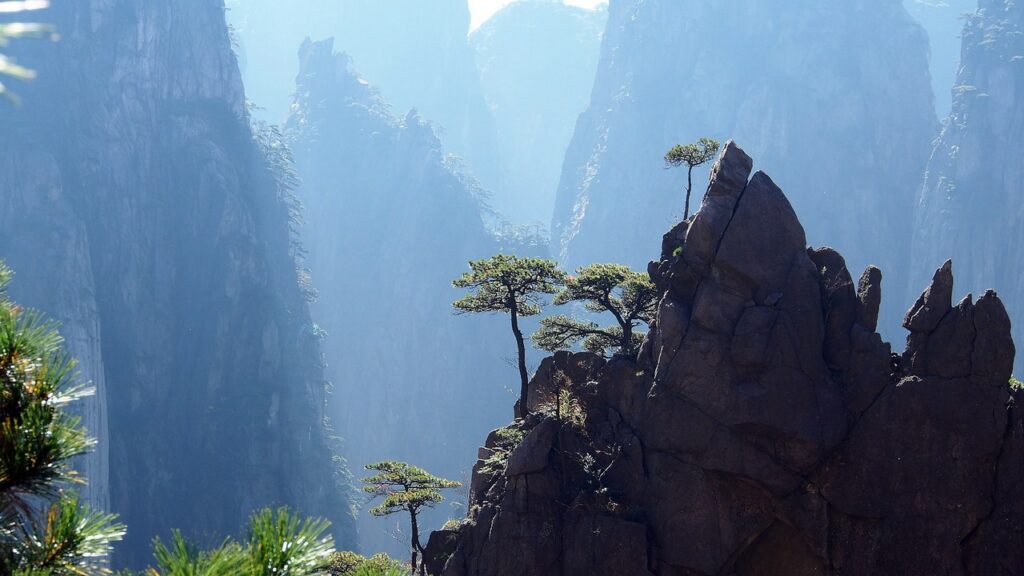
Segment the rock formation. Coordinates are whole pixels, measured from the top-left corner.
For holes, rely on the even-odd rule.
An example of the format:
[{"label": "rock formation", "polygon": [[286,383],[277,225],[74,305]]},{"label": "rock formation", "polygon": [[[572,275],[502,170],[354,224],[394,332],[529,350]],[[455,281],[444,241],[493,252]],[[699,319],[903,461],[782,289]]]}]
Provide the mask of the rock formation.
[{"label": "rock formation", "polygon": [[469,517],[458,528],[433,533],[427,553],[434,572],[447,576],[580,575],[845,575],[1018,574],[1024,571],[1024,503],[1017,494],[1024,480],[1024,420],[1017,404],[1023,397],[1008,386],[1014,351],[1008,316],[994,291],[953,304],[952,266],[946,262],[902,322],[910,332],[905,353],[896,357],[878,333],[881,273],[869,266],[856,284],[841,255],[830,248],[807,248],[804,230],[782,191],[761,171],[751,176],[751,158],[730,142],[717,163],[699,213],[667,234],[661,259],[649,268],[664,295],[657,318],[636,362],[563,352],[544,362],[533,380],[531,398],[540,409],[552,390],[570,389],[579,408],[562,405],[557,416],[550,409],[490,434],[474,470]]},{"label": "rock formation", "polygon": [[82,376],[100,387],[101,395],[86,407],[86,420],[105,448],[85,464],[93,483],[93,499],[119,514],[130,530],[114,561],[119,565],[141,566],[150,561],[151,538],[177,528],[205,543],[238,533],[253,508],[283,504],[333,519],[341,546],[354,542],[346,488],[338,483],[324,425],[324,382],[318,346],[297,277],[285,195],[248,123],[242,85],[219,0],[59,0],[43,16],[61,32],[60,42],[19,42],[19,60],[39,70],[38,80],[17,87],[25,105],[0,109],[0,207],[0,254],[16,271],[12,297],[42,309],[60,321],[71,352],[82,360]]},{"label": "rock formation", "polygon": [[[373,87],[356,75],[348,58],[334,52],[330,40],[303,45],[296,100],[287,128],[294,150],[307,217],[302,240],[309,253],[307,263],[320,296],[313,306],[314,317],[325,332],[324,349],[329,379],[335,384],[330,409],[354,471],[380,459],[403,459],[456,480],[465,476],[479,436],[507,418],[510,395],[500,383],[514,381],[514,373],[502,361],[515,351],[507,320],[500,317],[455,317],[450,304],[459,295],[450,282],[468,268],[467,260],[490,256],[503,247],[483,224],[478,185],[450,162],[432,128],[414,113],[396,119]],[[389,523],[364,515],[359,537],[365,550],[389,550],[403,557],[405,549],[386,533]],[[452,513],[441,508],[424,520],[427,525],[441,525]]]},{"label": "rock formation", "polygon": [[564,4],[561,0],[519,0],[508,5],[490,18],[471,34],[470,43],[475,50],[484,93],[496,122],[500,155],[507,169],[507,192],[494,198],[494,207],[516,223],[543,222],[545,227],[550,220],[562,164],[578,116],[587,106],[595,75],[601,37],[607,16],[606,7],[590,10]]},{"label": "rock formation", "polygon": [[[898,0],[831,2],[804,0],[794,2],[670,0],[628,0],[612,3],[590,107],[581,117],[565,159],[552,227],[557,256],[569,267],[600,261],[615,261],[641,267],[658,245],[659,233],[682,218],[686,175],[678,170],[661,170],[663,155],[671,145],[707,136],[741,140],[759,161],[769,165],[802,216],[812,243],[832,242],[858,269],[870,263],[885,269],[893,297],[882,303],[886,322],[904,308],[903,272],[908,264],[910,233],[907,224],[931,143],[938,130],[929,82],[927,37]],[[896,322],[884,327],[896,333]]]},{"label": "rock formation", "polygon": [[473,53],[468,41],[470,18],[467,0],[304,0],[300,2],[281,2],[277,0],[228,0],[229,16],[235,27],[240,48],[249,63],[243,73],[248,93],[256,104],[266,108],[268,121],[280,122],[288,112],[296,74],[295,51],[306,37],[319,41],[333,36],[337,50],[347,52],[363,75],[381,91],[385,99],[403,115],[414,107],[425,119],[437,124],[447,151],[461,157],[490,191],[499,196],[504,190],[504,169],[498,155],[496,130],[482,91]]},{"label": "rock formation", "polygon": [[[964,30],[962,64],[955,89],[953,111],[932,154],[915,216],[912,276],[916,282],[924,281],[929,273],[928,264],[950,256],[957,264],[958,278],[969,290],[979,290],[985,286],[1001,286],[1011,317],[1018,319],[1024,312],[1024,269],[1018,248],[1024,240],[1024,227],[1018,209],[1024,202],[1024,175],[1021,164],[1024,153],[1024,7],[1019,2],[984,0],[977,14],[967,20]],[[1019,322],[1014,335],[1024,336]],[[1018,371],[1024,368],[1018,361]]]}]

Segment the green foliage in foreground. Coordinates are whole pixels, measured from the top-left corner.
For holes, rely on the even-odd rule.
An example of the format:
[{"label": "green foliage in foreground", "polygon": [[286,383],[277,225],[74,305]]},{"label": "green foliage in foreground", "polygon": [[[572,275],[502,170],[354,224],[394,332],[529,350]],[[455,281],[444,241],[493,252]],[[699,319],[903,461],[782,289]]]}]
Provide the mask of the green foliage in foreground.
[{"label": "green foliage in foreground", "polygon": [[633,272],[628,267],[616,264],[595,264],[577,269],[576,277],[569,277],[564,287],[553,300],[556,305],[580,302],[588,312],[610,314],[616,322],[614,326],[603,327],[593,322],[562,315],[545,318],[541,321],[541,328],[531,337],[537,347],[551,352],[569,347],[581,341],[585,350],[604,355],[611,349],[616,349],[619,354],[634,358],[643,339],[643,333],[636,330],[642,324],[649,324],[655,316],[658,296],[657,289],[646,273]]},{"label": "green foliage in foreground", "polygon": [[[52,27],[41,24],[15,22],[17,23],[0,23],[0,47],[7,46],[12,39],[36,37],[55,36]],[[0,51],[0,77],[6,76],[24,80],[32,79],[36,76],[34,71],[20,65]],[[9,14],[46,8],[49,4],[48,0],[8,1],[0,0],[0,14]],[[17,97],[10,92],[1,80],[0,82],[0,96],[17,103]]]},{"label": "green foliage in foreground", "polygon": [[79,420],[63,411],[69,404],[88,395],[92,391],[74,384],[74,363],[62,350],[62,341],[53,325],[36,312],[23,309],[7,299],[6,288],[13,274],[0,262],[0,573],[18,576],[68,576],[109,574],[105,563],[112,542],[123,538],[124,530],[114,516],[94,511],[80,501],[71,486],[84,483],[71,467],[71,459],[84,453],[93,444]]},{"label": "green foliage in foreground", "polygon": [[1016,378],[1011,376],[1009,383],[1010,388],[1015,391],[1024,390],[1024,382],[1023,382]]},{"label": "green foliage in foreground", "polygon": [[154,544],[154,557],[158,568],[149,570],[146,574],[173,576],[232,576],[244,573],[247,559],[245,551],[240,545],[229,540],[225,541],[220,547],[210,551],[201,551],[185,539],[179,531],[174,530],[169,547],[157,538]]},{"label": "green foliage in foreground", "polygon": [[265,509],[256,512],[250,517],[246,542],[240,543],[227,539],[216,549],[203,551],[192,545],[178,532],[174,532],[169,547],[158,538],[154,543],[154,556],[157,566],[145,572],[145,576],[310,576],[327,574],[334,545],[333,539],[327,532],[330,522],[320,519],[304,519],[285,508],[275,510]]}]

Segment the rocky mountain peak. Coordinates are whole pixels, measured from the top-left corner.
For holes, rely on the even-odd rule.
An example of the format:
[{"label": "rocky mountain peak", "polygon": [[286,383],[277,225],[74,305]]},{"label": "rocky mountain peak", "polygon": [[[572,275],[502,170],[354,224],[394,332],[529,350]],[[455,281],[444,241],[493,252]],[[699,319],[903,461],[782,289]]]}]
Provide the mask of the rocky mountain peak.
[{"label": "rocky mountain peak", "polygon": [[[447,576],[553,574],[568,575],[668,575],[969,574],[1018,573],[1024,566],[1019,539],[1023,506],[1011,491],[1024,480],[1024,427],[1009,380],[1014,351],[1007,314],[994,291],[952,305],[952,264],[945,263],[904,321],[910,332],[906,354],[896,357],[876,331],[881,293],[881,271],[869,266],[855,284],[842,256],[832,248],[807,248],[801,224],[783,192],[762,171],[751,175],[753,162],[735,143],[727,144],[715,167],[700,211],[666,235],[663,257],[650,265],[651,275],[664,292],[657,318],[636,362],[620,357],[607,362],[587,354],[560,353],[542,363],[530,387],[537,415],[490,434],[474,469],[469,517],[458,528],[434,533],[427,554],[437,572]],[[575,403],[545,404],[554,386],[569,391]]]}]

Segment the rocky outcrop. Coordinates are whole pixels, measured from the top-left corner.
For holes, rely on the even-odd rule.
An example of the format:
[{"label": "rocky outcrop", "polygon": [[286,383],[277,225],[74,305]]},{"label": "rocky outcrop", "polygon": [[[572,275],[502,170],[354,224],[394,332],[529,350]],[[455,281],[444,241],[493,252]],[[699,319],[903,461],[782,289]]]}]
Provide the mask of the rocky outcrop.
[{"label": "rocky outcrop", "polygon": [[[910,333],[905,353],[896,357],[877,332],[881,273],[869,267],[855,284],[841,254],[829,248],[807,249],[804,230],[787,198],[766,174],[752,171],[752,159],[730,142],[715,166],[701,209],[685,228],[666,236],[666,254],[649,268],[663,295],[659,312],[636,363],[560,353],[542,365],[563,375],[584,417],[542,410],[530,419],[491,433],[474,470],[469,517],[459,528],[436,535],[427,555],[445,576],[580,575],[836,575],[1017,574],[1024,570],[1021,503],[1013,494],[1024,481],[1024,431],[1018,403],[1023,397],[1008,386],[1014,351],[1008,315],[994,292],[953,305],[952,268],[947,261],[903,321]],[[540,370],[533,385],[542,390],[548,380]]]},{"label": "rocky outcrop", "polygon": [[569,267],[608,260],[641,267],[658,245],[660,232],[682,219],[686,174],[678,170],[662,170],[662,157],[670,146],[708,136],[741,140],[756,158],[770,167],[803,219],[810,242],[834,244],[858,270],[871,263],[885,270],[892,297],[883,302],[883,332],[897,333],[908,261],[911,211],[931,142],[938,130],[930,90],[927,37],[898,0],[833,2],[808,1],[772,3],[755,0],[708,2],[697,0],[629,0],[612,3],[590,107],[580,118],[565,159],[552,227],[557,256]]},{"label": "rocky outcrop", "polygon": [[318,344],[298,281],[285,196],[262,147],[249,126],[240,76],[229,41],[222,2],[215,0],[59,0],[39,16],[56,25],[62,40],[19,43],[17,57],[40,71],[38,80],[17,88],[25,105],[0,109],[0,207],[0,255],[16,269],[13,297],[39,307],[60,321],[71,352],[81,359],[82,377],[93,381],[102,392],[87,409],[86,418],[104,449],[85,464],[99,503],[109,494],[109,506],[129,527],[127,539],[116,551],[115,564],[141,567],[151,561],[151,538],[177,528],[203,542],[238,533],[253,508],[283,504],[333,519],[340,544],[354,543],[346,486],[340,485],[324,425],[324,384]]},{"label": "rocky outcrop", "polygon": [[507,168],[507,191],[494,198],[494,207],[515,223],[550,222],[563,159],[578,116],[587,106],[594,81],[602,34],[607,16],[606,7],[590,10],[564,4],[562,0],[520,0],[509,4],[490,18],[471,34],[470,42],[475,51],[484,93],[496,122],[500,155]]},{"label": "rocky outcrop", "polygon": [[[302,184],[298,191],[307,211],[302,240],[308,252],[307,264],[320,294],[313,306],[314,317],[326,334],[323,345],[329,379],[335,384],[330,409],[339,434],[346,440],[346,457],[355,469],[384,458],[410,461],[448,478],[463,479],[480,435],[507,418],[509,393],[498,384],[512,376],[502,360],[515,349],[506,318],[454,316],[450,304],[459,295],[450,282],[467,269],[466,260],[488,257],[501,248],[482,221],[478,185],[450,162],[432,128],[416,114],[394,117],[377,91],[351,69],[352,63],[327,41],[303,45],[296,100],[287,127]],[[389,525],[364,513],[359,538],[364,549],[387,550],[404,557],[405,549],[387,532]],[[425,524],[442,525],[451,512],[440,508],[424,517]]]},{"label": "rocky outcrop", "polygon": [[[1018,2],[986,0],[979,3],[979,12],[968,19],[963,31],[962,64],[954,91],[953,111],[932,154],[915,216],[912,276],[916,282],[924,282],[930,273],[928,264],[951,256],[956,263],[959,281],[970,290],[978,291],[987,286],[1001,286],[1011,317],[1018,318],[1024,311],[1024,267],[1015,248],[1024,240],[1024,228],[1016,210],[1024,200],[1024,187],[1020,160],[1024,155],[1024,26],[1024,7]],[[1024,335],[1019,324],[1014,333],[1019,338]],[[1019,361],[1016,369],[1024,370]]]},{"label": "rocky outcrop", "polygon": [[277,0],[228,0],[229,17],[237,33],[239,48],[247,62],[242,72],[250,98],[259,106],[265,107],[267,120],[279,123],[289,112],[297,68],[294,53],[304,39],[334,38],[336,48],[352,57],[357,68],[403,116],[411,108],[436,125],[448,152],[460,156],[480,181],[497,196],[504,193],[505,169],[499,156],[494,120],[484,98],[473,52],[468,42],[470,14],[467,0],[304,0],[300,2],[281,2]]}]

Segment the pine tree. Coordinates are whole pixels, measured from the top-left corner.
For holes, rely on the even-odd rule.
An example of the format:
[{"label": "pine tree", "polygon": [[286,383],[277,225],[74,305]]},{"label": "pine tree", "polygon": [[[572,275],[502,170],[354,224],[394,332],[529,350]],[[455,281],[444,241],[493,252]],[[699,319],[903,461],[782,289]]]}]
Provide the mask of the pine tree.
[{"label": "pine tree", "polygon": [[500,254],[490,258],[470,262],[471,272],[466,273],[452,283],[456,288],[469,288],[474,291],[453,303],[457,311],[464,313],[501,312],[510,314],[512,332],[517,344],[520,393],[518,416],[525,419],[528,414],[527,400],[529,376],[526,365],[525,341],[519,323],[520,317],[532,316],[540,313],[544,304],[542,295],[555,293],[566,277],[553,260]]},{"label": "pine tree", "polygon": [[0,573],[21,576],[56,576],[86,574],[107,574],[106,561],[112,543],[124,535],[124,527],[116,522],[115,516],[92,510],[80,500],[71,487],[84,482],[71,466],[71,459],[85,453],[93,443],[77,418],[63,411],[69,404],[89,395],[92,391],[74,383],[74,363],[61,348],[62,341],[53,324],[34,311],[24,309],[7,299],[6,288],[11,278],[11,271],[0,262]]},{"label": "pine tree", "polygon": [[369,512],[375,516],[385,516],[403,511],[409,513],[411,533],[411,567],[413,572],[419,569],[421,575],[425,574],[425,563],[418,561],[424,551],[419,539],[418,513],[423,508],[430,508],[443,501],[440,490],[460,487],[461,483],[434,476],[422,469],[403,462],[391,461],[384,461],[367,465],[366,469],[377,473],[364,479],[364,491],[375,498],[380,497],[384,500]]},{"label": "pine tree", "polygon": [[595,264],[577,269],[576,277],[568,277],[564,288],[555,296],[554,303],[560,305],[580,302],[588,312],[609,314],[615,319],[616,325],[603,327],[594,322],[563,315],[544,318],[541,322],[541,328],[532,336],[535,346],[551,352],[569,347],[582,341],[584,349],[606,356],[609,349],[616,349],[619,354],[626,357],[635,357],[644,336],[637,328],[652,321],[656,312],[658,292],[646,273],[632,272],[628,267],[616,264]]},{"label": "pine tree", "polygon": [[695,143],[673,146],[666,154],[664,158],[667,168],[686,166],[688,178],[687,183],[685,205],[684,220],[689,218],[690,201],[692,189],[692,175],[694,168],[704,164],[713,159],[720,149],[720,143],[713,138],[702,137]]}]

